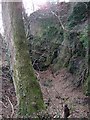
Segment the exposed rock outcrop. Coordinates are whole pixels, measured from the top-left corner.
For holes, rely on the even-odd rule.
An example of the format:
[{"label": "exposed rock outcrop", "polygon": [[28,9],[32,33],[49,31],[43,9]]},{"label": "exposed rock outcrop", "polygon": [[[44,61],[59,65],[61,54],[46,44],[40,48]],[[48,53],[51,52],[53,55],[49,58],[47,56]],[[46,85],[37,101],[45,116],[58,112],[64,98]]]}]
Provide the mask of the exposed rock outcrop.
[{"label": "exposed rock outcrop", "polygon": [[[86,56],[87,52],[87,29],[88,25],[87,20],[87,10],[86,6],[89,4],[85,3],[80,4],[78,3],[59,3],[57,4],[48,4],[45,10],[43,9],[37,11],[31,14],[29,18],[30,24],[31,25],[30,29],[31,33],[33,36],[33,38],[29,39],[29,45],[31,46],[30,53],[31,57],[32,55],[32,63],[36,63],[34,64],[34,68],[38,70],[42,70],[47,69],[47,67],[51,66],[52,70],[52,71],[56,72],[58,70],[63,67],[67,67],[70,73],[71,72],[76,78],[74,82],[73,80],[73,84],[77,87],[83,85],[84,81],[86,80],[88,71],[87,64]],[[67,30],[68,32],[62,30],[61,26],[60,26],[58,18],[59,17],[61,21],[63,25]],[[58,17],[57,17],[52,14],[52,10],[53,11]],[[82,7],[84,8],[82,12]],[[75,24],[72,23],[75,22]],[[34,28],[31,27],[34,26]]]}]

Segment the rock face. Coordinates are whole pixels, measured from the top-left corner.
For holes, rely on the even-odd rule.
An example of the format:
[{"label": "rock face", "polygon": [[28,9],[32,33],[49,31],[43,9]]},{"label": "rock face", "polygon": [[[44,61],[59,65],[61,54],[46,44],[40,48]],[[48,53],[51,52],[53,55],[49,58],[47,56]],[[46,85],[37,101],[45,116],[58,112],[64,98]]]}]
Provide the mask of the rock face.
[{"label": "rock face", "polygon": [[68,36],[67,34],[68,43],[66,43],[68,44],[64,43],[61,49],[61,52],[57,61],[56,66],[58,63],[58,67],[67,67],[68,71],[73,75],[75,76],[75,80],[72,81],[73,84],[77,87],[83,85],[85,80],[87,77],[88,70],[87,69],[87,64],[85,56],[86,58],[86,52],[82,43],[81,41],[80,43],[79,37],[79,33],[75,32],[71,32],[71,34],[70,32]]},{"label": "rock face", "polygon": [[[50,66],[54,60],[58,55],[60,51],[60,45],[62,42],[64,38],[63,37],[63,32],[58,20],[57,17],[52,14],[52,11],[57,12],[58,14],[60,13],[61,18],[64,25],[66,24],[67,17],[69,13],[71,4],[67,4],[63,3],[63,4],[54,5],[54,4],[50,6],[51,5],[47,5],[47,8],[39,10],[31,14],[30,17],[28,17],[30,25],[29,29],[30,27],[29,33],[31,33],[33,37],[33,38],[28,37],[30,49],[30,53],[33,65],[35,69],[40,70],[46,70],[48,66]],[[64,17],[61,15],[65,14],[65,16]],[[63,9],[58,9],[61,7]],[[65,8],[65,12],[64,10]],[[66,13],[67,11],[67,15]]]},{"label": "rock face", "polygon": [[[35,12],[31,14],[29,18],[30,24],[30,30],[33,37],[29,39],[30,53],[33,65],[35,69],[40,70],[45,70],[48,68],[46,67],[51,67],[52,71],[56,72],[57,71],[63,67],[66,67],[76,78],[74,82],[73,80],[73,84],[77,87],[82,85],[87,77],[88,72],[87,67],[86,57],[87,45],[87,26],[88,28],[87,21],[87,9],[85,4],[83,2],[82,4],[76,3],[59,3],[55,5],[49,4],[47,5],[46,9],[42,9]],[[62,23],[67,30],[68,28],[68,32],[62,30],[62,29],[59,22],[60,22],[57,17],[52,14],[52,11],[59,17]],[[82,8],[83,6],[83,11],[81,10]]]}]

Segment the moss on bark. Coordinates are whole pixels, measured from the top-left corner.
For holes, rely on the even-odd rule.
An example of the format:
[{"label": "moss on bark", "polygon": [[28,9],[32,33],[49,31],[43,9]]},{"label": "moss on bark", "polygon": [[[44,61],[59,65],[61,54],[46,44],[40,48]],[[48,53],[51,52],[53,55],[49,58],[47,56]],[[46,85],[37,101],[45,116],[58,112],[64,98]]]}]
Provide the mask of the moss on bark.
[{"label": "moss on bark", "polygon": [[10,9],[11,24],[13,32],[13,36],[15,51],[15,57],[14,74],[14,80],[16,87],[16,91],[19,104],[18,108],[19,108],[18,114],[24,116],[28,116],[41,110],[44,109],[44,104],[42,95],[40,87],[38,82],[34,74],[33,68],[30,59],[28,45],[27,45],[25,33],[23,21],[22,16],[22,3],[20,2],[15,2],[13,3],[8,3],[9,11]]}]

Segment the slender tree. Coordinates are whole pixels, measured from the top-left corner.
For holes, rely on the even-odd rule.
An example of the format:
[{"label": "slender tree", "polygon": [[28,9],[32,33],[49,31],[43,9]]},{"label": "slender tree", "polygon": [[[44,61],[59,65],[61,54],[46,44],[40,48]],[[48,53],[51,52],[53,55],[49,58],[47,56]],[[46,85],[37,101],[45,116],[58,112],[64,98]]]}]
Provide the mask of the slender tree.
[{"label": "slender tree", "polygon": [[[90,98],[90,2],[88,2],[86,3],[87,7],[87,11],[88,21],[88,40],[87,53],[87,65],[88,71],[88,75],[86,83],[86,95],[89,96],[89,100]],[[90,105],[89,106],[90,108]]]},{"label": "slender tree", "polygon": [[[88,63],[87,61],[88,67],[88,76],[87,80],[88,84],[87,82],[88,86],[87,84],[87,89],[88,101],[90,101],[90,2],[86,3],[88,4],[87,8],[88,14],[88,51],[87,49],[88,53],[87,51],[88,57]],[[88,105],[89,111],[90,113],[90,102],[88,102]],[[89,118],[90,118],[90,114],[89,113]]]},{"label": "slender tree", "polygon": [[[38,82],[34,74],[34,71],[31,62],[29,52],[28,46],[26,41],[26,37],[25,33],[23,20],[22,17],[22,2],[7,2],[8,6],[10,17],[11,24],[12,30],[13,40],[15,49],[15,53],[14,70],[14,82],[16,90],[16,92],[18,103],[18,115],[24,116],[28,116],[41,110],[44,109],[44,104],[42,95],[40,87]],[[5,2],[3,7],[2,8],[2,13],[4,8],[5,9]],[[3,2],[2,5],[3,6]]]}]

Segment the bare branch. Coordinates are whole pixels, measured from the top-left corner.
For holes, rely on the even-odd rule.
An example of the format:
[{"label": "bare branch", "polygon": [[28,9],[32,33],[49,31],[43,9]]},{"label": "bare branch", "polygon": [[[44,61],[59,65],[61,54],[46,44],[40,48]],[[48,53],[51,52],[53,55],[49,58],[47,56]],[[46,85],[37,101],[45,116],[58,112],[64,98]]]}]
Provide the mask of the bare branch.
[{"label": "bare branch", "polygon": [[35,74],[37,77],[38,80],[40,77],[40,75],[35,69]]},{"label": "bare branch", "polygon": [[52,14],[56,17],[57,17],[58,20],[63,30],[68,31],[64,26],[60,18],[55,12],[51,11]]},{"label": "bare branch", "polygon": [[11,105],[12,112],[11,117],[12,118],[14,114],[14,109],[13,105],[8,96],[6,96],[10,105]]},{"label": "bare branch", "polygon": [[5,105],[1,100],[0,102],[5,108],[9,108],[6,106]]}]

